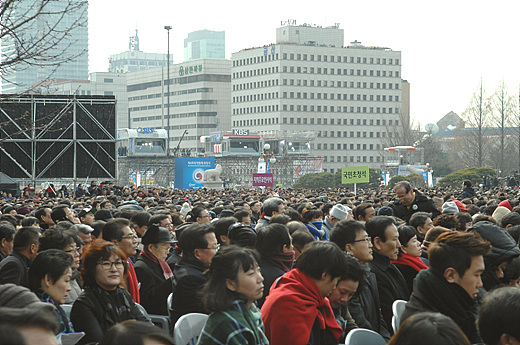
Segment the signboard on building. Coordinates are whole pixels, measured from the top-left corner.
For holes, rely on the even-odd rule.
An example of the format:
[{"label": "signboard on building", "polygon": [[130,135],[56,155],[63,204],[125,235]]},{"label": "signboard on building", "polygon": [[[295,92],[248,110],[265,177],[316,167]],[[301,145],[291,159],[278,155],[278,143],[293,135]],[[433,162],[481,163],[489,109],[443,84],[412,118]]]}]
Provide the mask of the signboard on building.
[{"label": "signboard on building", "polygon": [[342,168],[342,184],[365,183],[369,183],[369,166],[359,166],[357,167],[346,167]]},{"label": "signboard on building", "polygon": [[253,186],[263,186],[268,187],[266,186],[272,187],[273,185],[273,174],[271,173],[254,173],[253,176]]},{"label": "signboard on building", "polygon": [[192,66],[180,66],[179,71],[179,76],[182,76],[199,72],[202,72],[203,66],[204,65],[194,65]]},{"label": "signboard on building", "polygon": [[175,188],[186,189],[204,187],[203,180],[205,170],[211,169],[215,168],[215,157],[179,157],[175,159]]}]

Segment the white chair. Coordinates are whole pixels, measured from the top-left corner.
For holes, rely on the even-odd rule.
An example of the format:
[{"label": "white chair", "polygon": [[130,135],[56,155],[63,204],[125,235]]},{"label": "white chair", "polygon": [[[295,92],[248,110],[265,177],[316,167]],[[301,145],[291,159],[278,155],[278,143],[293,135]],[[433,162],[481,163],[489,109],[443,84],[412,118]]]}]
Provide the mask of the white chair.
[{"label": "white chair", "polygon": [[357,328],[350,331],[347,335],[345,342],[345,344],[350,345],[386,345],[387,343],[383,337],[379,334],[371,330],[361,328]]},{"label": "white chair", "polygon": [[392,327],[395,335],[400,325],[401,321],[401,316],[403,313],[405,309],[407,302],[408,301],[400,300],[395,300],[392,305],[393,316],[392,317]]},{"label": "white chair", "polygon": [[69,319],[70,321],[70,315],[72,307],[72,304],[63,304],[59,306],[65,311],[65,313]]},{"label": "white chair", "polygon": [[137,307],[138,307],[142,314],[151,320],[153,324],[161,328],[167,332],[169,331],[169,327],[170,321],[169,317],[162,315],[149,314],[143,306],[137,303],[135,303]]},{"label": "white chair", "polygon": [[198,339],[201,333],[207,318],[208,318],[208,315],[197,313],[192,313],[181,316],[175,325],[174,332],[174,341],[176,345],[193,345],[197,344]]},{"label": "white chair", "polygon": [[167,299],[167,306],[168,316],[170,319],[171,321],[171,309],[173,301],[173,293],[170,293]]}]

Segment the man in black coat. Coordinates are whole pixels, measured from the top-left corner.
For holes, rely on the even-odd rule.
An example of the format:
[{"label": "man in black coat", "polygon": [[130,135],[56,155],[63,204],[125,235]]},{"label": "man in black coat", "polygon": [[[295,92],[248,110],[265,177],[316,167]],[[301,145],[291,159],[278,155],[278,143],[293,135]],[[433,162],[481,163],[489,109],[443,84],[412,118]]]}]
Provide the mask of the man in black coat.
[{"label": "man in black coat", "polygon": [[489,242],[483,240],[481,236],[475,233],[465,233],[457,231],[452,231],[441,234],[429,247],[429,259],[430,269],[420,271],[415,279],[413,292],[401,317],[401,323],[410,316],[422,312],[439,312],[452,318],[466,335],[472,344],[481,342],[475,325],[478,305],[476,300],[478,292],[482,285],[481,275],[484,271],[484,262],[483,255],[487,254],[491,248]]},{"label": "man in black coat", "polygon": [[171,325],[173,327],[179,318],[184,315],[190,313],[205,313],[202,303],[202,299],[199,293],[207,280],[204,273],[208,268],[219,247],[212,224],[202,224],[194,223],[182,231],[179,241],[179,246],[182,250],[182,257],[175,267],[173,273],[177,282],[174,293],[171,310]]},{"label": "man in black coat", "polygon": [[397,198],[391,206],[392,207],[394,216],[408,222],[413,213],[421,211],[433,214],[432,215],[432,219],[440,215],[440,211],[435,206],[432,200],[423,194],[412,188],[409,182],[405,181],[398,182],[394,188]]},{"label": "man in black coat", "polygon": [[13,284],[28,287],[28,269],[31,262],[38,252],[40,232],[39,228],[31,227],[23,227],[17,231],[14,239],[13,250],[10,255],[0,262],[0,284],[12,283]]},{"label": "man in black coat", "polygon": [[371,271],[375,274],[377,281],[377,287],[379,292],[381,307],[381,312],[386,324],[391,325],[392,315],[393,317],[392,305],[395,300],[408,300],[410,293],[405,280],[403,276],[397,267],[390,261],[397,260],[400,246],[399,238],[399,234],[393,217],[385,216],[375,216],[367,221],[366,226],[367,233],[371,238],[373,246],[373,260],[369,263]]},{"label": "man in black coat", "polygon": [[365,281],[360,284],[360,289],[349,302],[348,307],[350,314],[358,327],[372,330],[380,334],[385,340],[389,341],[390,335],[386,324],[382,317],[379,294],[376,277],[374,273],[370,271],[370,267],[368,263],[373,260],[373,246],[371,240],[366,231],[364,225],[360,222],[352,220],[344,220],[339,222],[333,227],[330,240],[335,243],[344,251],[358,260],[365,272]]}]

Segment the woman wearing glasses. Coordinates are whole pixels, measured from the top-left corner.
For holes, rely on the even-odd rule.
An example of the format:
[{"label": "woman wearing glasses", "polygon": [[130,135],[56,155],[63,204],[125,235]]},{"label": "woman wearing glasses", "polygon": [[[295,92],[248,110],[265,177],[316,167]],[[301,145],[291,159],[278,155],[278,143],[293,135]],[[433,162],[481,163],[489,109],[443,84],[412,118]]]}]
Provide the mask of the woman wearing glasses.
[{"label": "woman wearing glasses", "polygon": [[150,321],[139,310],[128,292],[120,285],[128,270],[125,254],[113,243],[99,239],[94,241],[84,255],[81,276],[85,289],[73,305],[70,317],[76,332],[86,332],[79,344],[83,344],[100,341],[107,330],[115,324],[131,319],[135,319],[139,321]]}]

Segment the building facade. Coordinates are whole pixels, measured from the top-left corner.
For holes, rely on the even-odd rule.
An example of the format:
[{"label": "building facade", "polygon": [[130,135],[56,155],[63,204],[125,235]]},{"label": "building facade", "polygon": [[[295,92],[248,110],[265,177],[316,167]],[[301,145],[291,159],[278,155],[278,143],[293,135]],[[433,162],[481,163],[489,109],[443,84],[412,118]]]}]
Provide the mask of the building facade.
[{"label": "building facade", "polygon": [[[115,73],[122,73],[133,72],[167,65],[167,54],[151,53],[140,52],[138,30],[136,30],[135,36],[131,36],[129,40],[129,49],[126,51],[118,54],[110,55],[109,64],[109,71]],[[173,64],[173,58],[170,53],[170,64]]]},{"label": "building facade", "polygon": [[199,59],[225,59],[225,32],[221,31],[199,30],[188,34],[188,36],[184,41],[184,61],[186,62]]},{"label": "building facade", "polygon": [[[1,55],[4,62],[14,57],[20,50],[29,49],[36,54],[18,63],[8,66],[2,70],[2,94],[27,92],[36,84],[49,79],[88,79],[89,68],[88,53],[88,3],[80,0],[46,2],[44,9],[38,9],[40,3],[30,0],[14,1],[10,19],[12,27],[27,21],[14,30],[15,35],[6,34],[3,38],[1,44]],[[34,20],[26,20],[40,11]],[[34,45],[38,46],[35,50]]]},{"label": "building facade", "polygon": [[[163,67],[127,73],[127,91],[130,119],[130,128],[163,128],[168,130],[170,151],[178,147],[187,155],[205,154],[204,144],[200,142],[200,136],[207,136],[214,131],[227,131],[231,129],[231,62],[227,60],[213,60],[205,59],[170,66],[170,78],[167,78],[167,68]],[[167,88],[170,79],[169,107],[170,111],[168,117],[168,97]]]},{"label": "building facade", "polygon": [[323,157],[324,171],[335,172],[345,166],[368,165],[378,169],[383,163],[382,151],[385,145],[385,137],[394,135],[392,128],[399,125],[399,113],[402,106],[401,73],[401,52],[386,48],[365,46],[356,41],[345,47],[339,41],[344,32],[337,26],[325,28],[307,25],[298,27],[290,24],[277,30],[278,43],[262,47],[245,49],[232,55],[232,129],[249,129],[258,133],[302,131],[311,130],[317,131],[317,138],[312,144],[312,155]]}]

